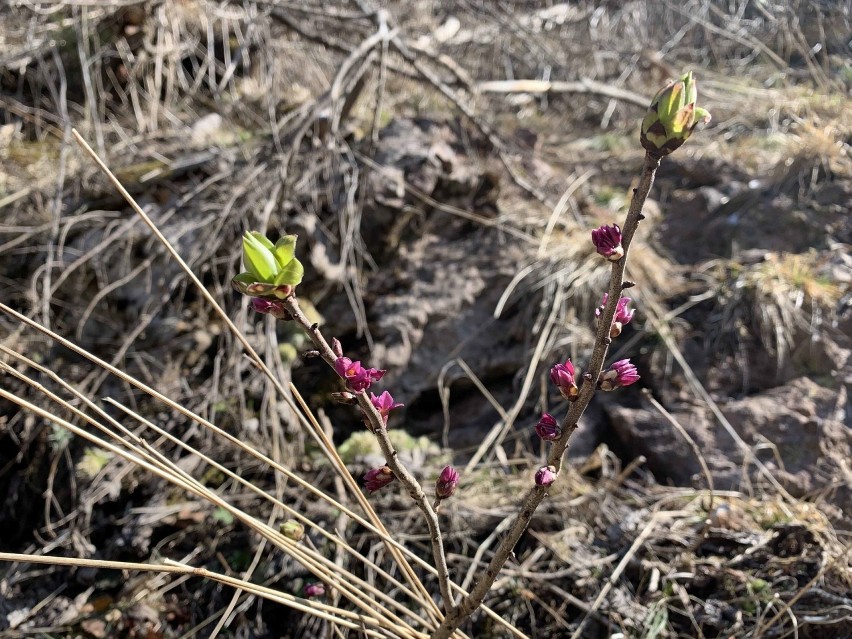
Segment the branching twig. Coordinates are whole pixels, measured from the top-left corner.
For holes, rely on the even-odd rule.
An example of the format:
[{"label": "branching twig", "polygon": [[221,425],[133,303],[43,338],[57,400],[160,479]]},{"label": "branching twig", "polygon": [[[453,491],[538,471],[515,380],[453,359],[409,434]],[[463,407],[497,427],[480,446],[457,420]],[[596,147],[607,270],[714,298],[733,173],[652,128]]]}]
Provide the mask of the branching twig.
[{"label": "branching twig", "polygon": [[[149,217],[133,198],[104,162],[80,135],[77,131],[72,129],[72,133],[80,145],[101,169],[139,217],[144,221],[197,288],[200,293],[216,312],[248,354],[251,359],[273,384],[278,392],[289,403],[289,398],[282,384],[272,373],[227,314]],[[394,545],[390,544],[389,550],[398,563],[412,587],[423,594],[425,603],[434,607],[434,602],[428,596],[423,585],[408,562]],[[382,524],[374,511],[368,510],[369,518],[381,529]],[[263,461],[273,466],[280,472],[284,471],[283,467],[274,463],[268,458],[264,457]],[[118,370],[113,367],[107,367],[114,374],[120,374]],[[15,312],[0,304],[4,312]],[[172,405],[177,411],[183,408],[179,405]],[[250,449],[251,454],[259,455],[256,450]],[[153,395],[153,389],[145,391]],[[19,316],[20,321],[26,319]],[[57,335],[52,339],[60,339]],[[166,399],[160,395],[161,401]]]},{"label": "branching twig", "polygon": [[[451,594],[449,574],[437,513],[430,503],[420,484],[401,462],[395,449],[389,438],[383,418],[365,393],[361,392],[357,396],[357,402],[369,422],[369,426],[376,436],[387,463],[396,477],[406,488],[409,494],[424,515],[429,531],[435,565],[437,570],[440,589],[446,612],[451,613],[455,608]],[[323,359],[330,367],[334,368],[337,357],[316,324],[312,324],[300,309],[298,302],[293,295],[284,300],[284,304],[294,321],[303,328]]]},{"label": "branching twig", "polygon": [[[572,405],[562,425],[564,434],[553,444],[546,464],[555,467],[558,473],[571,436],[576,429],[580,418],[594,395],[598,378],[601,372],[611,340],[609,333],[624,284],[623,280],[630,243],[641,219],[643,206],[651,187],[660,162],[660,158],[646,153],[641,179],[634,193],[622,231],[622,244],[625,253],[623,258],[612,266],[607,302],[597,328],[595,345],[578,399]],[[534,512],[547,494],[548,487],[535,485],[524,498],[514,522],[496,550],[491,561],[469,595],[461,600],[458,605],[449,613],[438,630],[432,635],[432,639],[446,639],[479,607],[530,521]]]}]

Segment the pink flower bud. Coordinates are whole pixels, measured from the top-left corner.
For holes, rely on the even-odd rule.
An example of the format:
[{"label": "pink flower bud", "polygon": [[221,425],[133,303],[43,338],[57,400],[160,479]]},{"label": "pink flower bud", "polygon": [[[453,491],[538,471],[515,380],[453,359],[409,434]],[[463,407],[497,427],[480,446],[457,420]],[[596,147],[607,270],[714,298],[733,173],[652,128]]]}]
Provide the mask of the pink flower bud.
[{"label": "pink flower bud", "polygon": [[287,321],[292,319],[291,315],[286,309],[283,302],[279,300],[273,300],[255,297],[250,300],[250,305],[254,311],[263,314],[267,314],[271,315],[277,319]]},{"label": "pink flower bud", "polygon": [[579,389],[576,383],[575,374],[575,367],[569,358],[564,364],[557,364],[552,367],[550,371],[550,378],[553,384],[557,387],[564,398],[570,401],[576,400],[579,393]]},{"label": "pink flower bud", "polygon": [[459,473],[450,466],[446,466],[442,471],[436,483],[436,497],[440,500],[449,498],[453,495],[457,487],[460,477]]},{"label": "pink flower bud", "polygon": [[353,361],[346,357],[338,357],[335,363],[335,370],[345,381],[348,388],[357,393],[363,392],[370,387],[373,382],[378,381],[382,378],[386,371],[373,368],[366,369],[361,365],[360,361]]},{"label": "pink flower bud", "polygon": [[[628,309],[627,306],[632,300],[631,298],[621,297],[618,302],[610,331],[610,337],[614,338],[620,335],[624,326],[631,322],[635,311],[634,309]],[[608,300],[608,293],[604,293],[603,299],[601,305],[595,310],[595,316],[599,319],[602,315]]]},{"label": "pink flower bud", "polygon": [[363,477],[365,488],[371,493],[381,489],[393,481],[394,481],[395,477],[391,469],[387,465],[369,470]]},{"label": "pink flower bud", "polygon": [[553,441],[557,439],[561,436],[562,432],[558,422],[553,416],[544,412],[541,418],[535,427],[536,432],[541,439],[547,441]]},{"label": "pink flower bud", "polygon": [[592,231],[592,240],[597,252],[608,260],[614,262],[620,260],[624,255],[624,250],[622,246],[622,235],[620,227],[615,223],[611,226],[604,225]]},{"label": "pink flower bud", "polygon": [[305,584],[303,591],[305,597],[310,598],[321,597],[325,595],[325,589],[324,584],[318,582],[314,582],[316,583]]},{"label": "pink flower bud", "polygon": [[388,391],[384,391],[381,395],[377,396],[370,392],[370,401],[382,417],[382,418],[386,427],[387,424],[389,412],[394,409],[405,406],[404,404],[394,402],[393,398]]},{"label": "pink flower bud", "polygon": [[557,476],[556,470],[554,466],[543,466],[535,473],[535,481],[536,485],[546,487],[550,486],[556,480]]},{"label": "pink flower bud", "polygon": [[640,377],[635,366],[631,363],[629,359],[623,359],[614,363],[605,371],[604,371],[599,379],[599,387],[604,391],[612,391],[618,388],[630,385],[638,381]]}]

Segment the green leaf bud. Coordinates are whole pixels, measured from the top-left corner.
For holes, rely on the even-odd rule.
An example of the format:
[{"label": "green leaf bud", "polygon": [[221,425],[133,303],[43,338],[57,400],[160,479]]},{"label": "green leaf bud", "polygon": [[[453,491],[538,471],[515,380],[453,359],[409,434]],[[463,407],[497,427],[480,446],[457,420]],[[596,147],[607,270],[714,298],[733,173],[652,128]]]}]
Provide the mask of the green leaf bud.
[{"label": "green leaf bud", "polygon": [[284,235],[274,244],[262,234],[254,231],[244,233],[243,240],[243,260],[246,271],[232,278],[232,286],[240,293],[254,297],[284,299],[293,293],[294,287],[301,283],[304,273],[304,268],[300,261],[295,258],[296,235]]},{"label": "green leaf bud", "polygon": [[258,232],[246,232],[243,237],[243,261],[246,269],[258,282],[272,282],[279,268],[273,251],[274,247],[268,239]]},{"label": "green leaf bud", "polygon": [[689,71],[676,82],[671,82],[654,96],[648,111],[642,122],[640,138],[643,147],[650,153],[658,157],[667,155],[681,146],[689,137],[699,122],[708,123],[711,117],[708,111],[696,106],[697,96],[697,84]]},{"label": "green leaf bud", "polygon": [[305,527],[298,521],[290,519],[280,525],[280,530],[281,534],[290,539],[297,542],[301,541],[305,535]]}]

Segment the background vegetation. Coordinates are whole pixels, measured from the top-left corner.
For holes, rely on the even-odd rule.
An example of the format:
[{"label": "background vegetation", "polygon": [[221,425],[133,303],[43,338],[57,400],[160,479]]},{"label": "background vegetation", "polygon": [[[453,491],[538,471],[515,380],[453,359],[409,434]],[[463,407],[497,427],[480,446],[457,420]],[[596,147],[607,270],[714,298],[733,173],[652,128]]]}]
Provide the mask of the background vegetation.
[{"label": "background vegetation", "polygon": [[[292,380],[354,476],[381,461],[356,414],[328,399],[339,383],[319,362],[300,358],[308,343],[296,329],[253,314],[227,284],[239,268],[240,235],[247,228],[299,234],[299,256],[308,270],[299,298],[348,352],[389,371],[385,384],[406,407],[389,422],[410,467],[427,486],[449,460],[463,470],[460,490],[441,510],[453,579],[468,586],[542,456],[531,427],[542,410],[561,410],[546,373],[556,359],[583,362],[591,343],[591,317],[609,268],[593,256],[589,230],[621,219],[641,160],[637,128],[649,98],[665,80],[691,68],[714,121],[663,164],[629,267],[638,314],[618,344],[640,367],[642,382],[613,397],[596,398],[570,450],[572,471],[554,490],[485,603],[529,637],[847,637],[852,623],[850,357],[852,59],[850,3],[806,1],[576,2],[344,2],[103,0],[14,1],[0,5],[0,343],[4,368],[0,383],[0,551],[157,564],[165,557],[298,595],[313,576],[231,513],[84,439],[13,397],[87,430],[85,397],[140,438],[213,494],[275,528],[283,512],[228,474],[128,415],[124,406],[349,543],[381,567],[393,564],[378,536],[237,446],[30,325],[25,317],[155,389],[339,500],[357,508],[315,440],[199,292],[70,135],[74,126],[118,177],[284,384]],[[329,622],[199,577],[10,562],[0,567],[1,636],[182,637],[220,635],[247,637],[335,636]],[[406,496],[389,488],[369,498],[395,538],[426,559],[430,555],[422,521]],[[317,551],[393,595],[373,569],[311,532]],[[506,631],[481,614],[465,629],[471,637],[504,636]]]}]

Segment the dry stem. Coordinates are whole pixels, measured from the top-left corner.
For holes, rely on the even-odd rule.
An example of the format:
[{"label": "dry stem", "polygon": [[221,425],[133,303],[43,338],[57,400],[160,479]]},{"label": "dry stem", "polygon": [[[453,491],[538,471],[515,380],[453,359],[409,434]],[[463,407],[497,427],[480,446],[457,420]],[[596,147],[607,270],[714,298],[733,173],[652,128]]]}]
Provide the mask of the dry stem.
[{"label": "dry stem", "polygon": [[[622,243],[625,253],[624,257],[612,265],[607,304],[597,328],[595,344],[578,398],[572,405],[562,425],[564,433],[552,446],[547,463],[559,470],[572,433],[576,430],[579,420],[595,393],[597,380],[601,372],[611,340],[609,332],[624,285],[624,275],[630,243],[642,217],[642,209],[653,182],[661,158],[646,154],[641,178],[633,196],[622,231]],[[495,552],[484,573],[471,591],[447,616],[441,625],[432,635],[432,639],[447,639],[468,618],[475,612],[482,602],[530,521],[534,512],[547,494],[547,487],[534,485],[523,500],[516,518]]]}]

